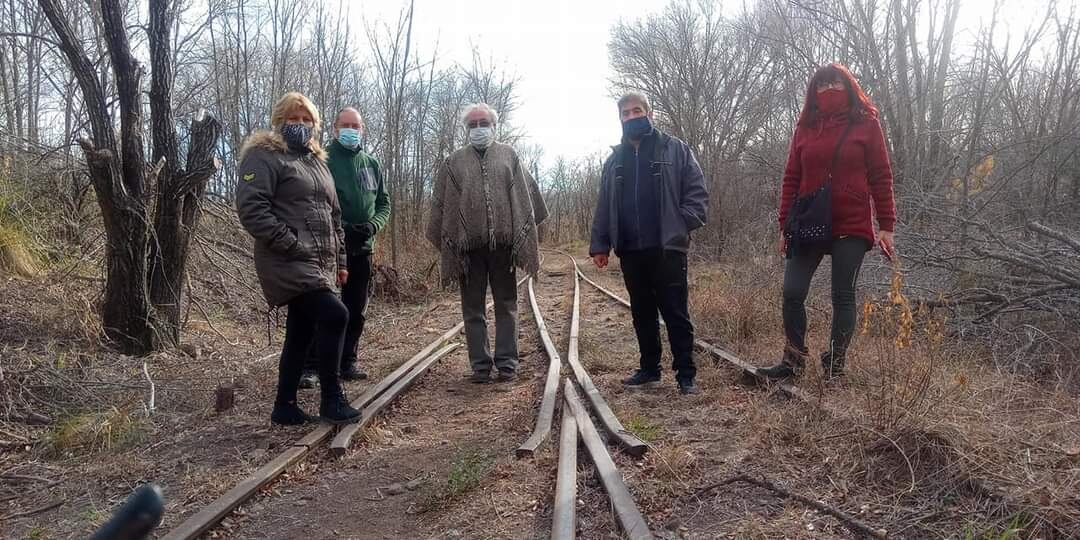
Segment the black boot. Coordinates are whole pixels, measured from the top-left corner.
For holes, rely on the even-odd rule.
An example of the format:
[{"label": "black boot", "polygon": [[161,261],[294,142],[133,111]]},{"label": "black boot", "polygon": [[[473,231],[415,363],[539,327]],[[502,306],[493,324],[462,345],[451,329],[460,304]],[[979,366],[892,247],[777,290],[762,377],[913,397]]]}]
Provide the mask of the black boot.
[{"label": "black boot", "polygon": [[653,388],[659,386],[661,379],[661,374],[647,371],[638,368],[631,376],[622,380],[623,385],[630,388]]},{"label": "black boot", "polygon": [[295,401],[282,403],[276,402],[273,409],[271,417],[271,423],[278,425],[301,425],[317,421],[318,419],[307,414],[299,407]]},{"label": "black boot", "polygon": [[834,355],[830,350],[822,353],[820,358],[824,376],[826,380],[837,379],[844,376],[845,359],[844,355],[840,354]]},{"label": "black boot", "polygon": [[320,416],[323,420],[332,424],[345,424],[358,422],[362,413],[350,405],[340,383],[336,376],[330,377],[320,376],[320,384],[322,391],[320,407]]},{"label": "black boot", "polygon": [[312,371],[305,370],[302,375],[298,385],[298,389],[312,389],[316,387],[318,383],[318,376],[316,372]]},{"label": "black boot", "polygon": [[801,373],[805,366],[806,360],[809,354],[808,350],[804,348],[798,348],[790,344],[786,345],[783,357],[779,364],[766,368],[759,369],[758,374],[768,379],[773,380],[785,379],[797,377]]},{"label": "black boot", "polygon": [[360,369],[355,361],[347,361],[343,363],[341,374],[342,378],[347,381],[351,381],[364,380],[368,378],[368,374],[364,371]]}]

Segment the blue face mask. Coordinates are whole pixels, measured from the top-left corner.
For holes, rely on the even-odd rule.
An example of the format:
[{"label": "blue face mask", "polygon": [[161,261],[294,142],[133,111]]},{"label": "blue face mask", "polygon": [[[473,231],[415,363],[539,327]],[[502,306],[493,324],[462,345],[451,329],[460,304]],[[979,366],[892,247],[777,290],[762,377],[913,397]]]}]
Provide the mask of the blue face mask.
[{"label": "blue face mask", "polygon": [[283,138],[290,148],[294,150],[308,150],[307,144],[311,138],[313,129],[305,124],[286,124],[281,127],[281,133]]},{"label": "blue face mask", "polygon": [[622,127],[624,138],[631,140],[639,140],[652,132],[652,125],[648,116],[642,116],[623,122]]},{"label": "blue face mask", "polygon": [[352,128],[342,128],[338,130],[338,142],[343,146],[351,150],[355,150],[360,147],[362,138],[359,130]]}]

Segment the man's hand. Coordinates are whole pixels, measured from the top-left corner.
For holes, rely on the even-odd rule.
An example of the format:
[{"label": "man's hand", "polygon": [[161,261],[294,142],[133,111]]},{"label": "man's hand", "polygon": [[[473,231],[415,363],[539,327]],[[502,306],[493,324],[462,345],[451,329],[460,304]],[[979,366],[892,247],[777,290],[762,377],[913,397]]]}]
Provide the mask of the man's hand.
[{"label": "man's hand", "polygon": [[597,254],[592,256],[592,259],[596,267],[600,269],[604,269],[608,265],[609,259],[609,254]]},{"label": "man's hand", "polygon": [[876,244],[881,248],[883,253],[888,260],[893,260],[895,256],[894,235],[893,231],[879,231],[877,237]]},{"label": "man's hand", "polygon": [[340,269],[337,273],[337,284],[339,287],[343,286],[347,283],[348,277],[348,271],[344,269]]},{"label": "man's hand", "polygon": [[781,230],[779,238],[779,251],[781,255],[787,255],[787,240],[785,234]]},{"label": "man's hand", "polygon": [[371,238],[375,235],[376,231],[375,225],[367,221],[366,223],[350,225],[348,230],[352,233],[366,240]]}]

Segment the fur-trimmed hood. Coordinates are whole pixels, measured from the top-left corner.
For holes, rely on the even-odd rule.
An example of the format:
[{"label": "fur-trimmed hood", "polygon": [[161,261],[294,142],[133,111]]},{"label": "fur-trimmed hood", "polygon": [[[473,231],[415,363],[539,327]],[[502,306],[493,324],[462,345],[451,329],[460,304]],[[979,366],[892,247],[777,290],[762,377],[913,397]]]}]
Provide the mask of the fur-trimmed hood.
[{"label": "fur-trimmed hood", "polygon": [[[254,148],[261,148],[270,152],[285,153],[289,152],[288,146],[281,134],[275,131],[267,130],[256,130],[249,135],[242,145],[238,161],[242,161],[250,150]],[[318,134],[316,131],[308,143],[308,147],[317,158],[324,162],[327,160],[327,154],[316,139]]]}]

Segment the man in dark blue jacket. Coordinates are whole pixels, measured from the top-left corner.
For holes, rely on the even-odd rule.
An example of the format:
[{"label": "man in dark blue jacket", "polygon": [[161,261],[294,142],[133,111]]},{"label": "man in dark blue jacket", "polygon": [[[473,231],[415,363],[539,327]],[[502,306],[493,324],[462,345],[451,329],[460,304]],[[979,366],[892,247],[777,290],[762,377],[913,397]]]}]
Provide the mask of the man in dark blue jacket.
[{"label": "man in dark blue jacket", "polygon": [[708,196],[701,168],[686,143],[652,126],[652,111],[647,96],[632,91],[619,100],[618,107],[624,135],[603,166],[600,191],[591,232],[590,255],[598,268],[606,268],[612,248],[618,257],[631,304],[633,322],[640,350],[640,369],[622,382],[629,387],[653,387],[661,380],[661,347],[658,312],[662,315],[667,326],[674,361],[673,366],[680,391],[686,395],[700,392],[695,382],[696,369],[693,357],[693,329],[688,310],[687,254],[691,232],[706,223]]}]

